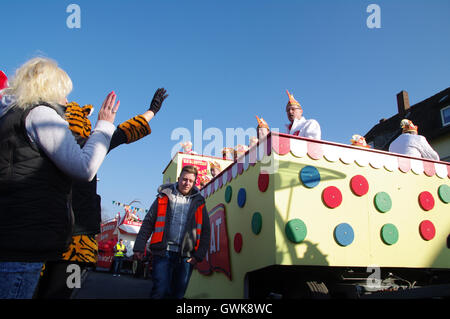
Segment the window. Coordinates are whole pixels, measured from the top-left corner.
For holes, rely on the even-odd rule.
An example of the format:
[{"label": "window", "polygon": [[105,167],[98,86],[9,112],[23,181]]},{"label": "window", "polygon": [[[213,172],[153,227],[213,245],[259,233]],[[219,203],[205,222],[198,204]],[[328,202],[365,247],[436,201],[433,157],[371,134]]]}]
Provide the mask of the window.
[{"label": "window", "polygon": [[441,109],[441,115],[443,127],[444,126],[450,125],[450,105],[447,106]]}]

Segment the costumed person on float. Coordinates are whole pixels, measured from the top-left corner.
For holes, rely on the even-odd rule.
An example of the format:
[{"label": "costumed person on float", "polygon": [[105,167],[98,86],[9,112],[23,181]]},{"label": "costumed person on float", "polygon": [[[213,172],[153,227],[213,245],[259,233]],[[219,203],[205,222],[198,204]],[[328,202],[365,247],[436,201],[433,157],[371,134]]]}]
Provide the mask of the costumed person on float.
[{"label": "costumed person on float", "polygon": [[351,145],[359,147],[368,148],[370,148],[370,145],[368,145],[364,137],[360,135],[356,134],[354,135],[353,135],[350,141],[351,141]]},{"label": "costumed person on float", "polygon": [[234,160],[234,149],[231,147],[224,147],[222,150],[222,158],[226,160]]},{"label": "costumed person on float", "polygon": [[196,152],[192,150],[192,142],[188,141],[184,143],[180,143],[180,144],[183,149],[183,153],[195,155],[197,154]]},{"label": "costumed person on float", "polygon": [[219,174],[220,174],[221,170],[221,165],[216,161],[211,161],[210,164],[210,171],[211,175],[213,178]]},{"label": "costumed person on float", "polygon": [[257,138],[260,139],[261,139],[268,135],[270,131],[270,129],[267,123],[262,117],[260,119],[257,115],[256,118],[258,123],[257,130]]},{"label": "costumed person on float", "polygon": [[389,152],[397,153],[420,158],[425,158],[439,161],[440,159],[438,154],[430,145],[424,136],[418,134],[418,127],[411,121],[407,119],[403,119],[400,124],[400,126],[402,129],[402,134],[395,139],[389,146]]},{"label": "costumed person on float", "polygon": [[286,106],[286,111],[288,119],[290,122],[290,124],[286,125],[288,134],[309,138],[321,140],[321,129],[319,124],[315,119],[306,120],[303,116],[303,110],[299,102],[295,100],[294,96],[290,94],[288,90],[286,90],[289,100]]},{"label": "costumed person on float", "polygon": [[[72,205],[74,216],[74,226],[71,241],[68,248],[63,254],[60,261],[55,261],[46,263],[35,297],[45,299],[69,299],[73,290],[66,285],[67,277],[72,273],[67,271],[67,265],[72,264],[78,264],[82,270],[97,262],[98,246],[95,235],[100,233],[101,215],[101,199],[97,192],[97,175],[89,182],[82,182],[74,181],[72,188]],[[130,144],[150,134],[151,130],[149,123],[161,108],[163,102],[168,96],[164,88],[160,88],[156,91],[147,111],[128,120],[118,125],[111,139],[109,151],[122,144]],[[83,147],[91,132],[91,123],[88,117],[93,112],[93,106],[89,104],[81,107],[75,102],[66,104],[65,117],[69,126],[79,145]]]}]

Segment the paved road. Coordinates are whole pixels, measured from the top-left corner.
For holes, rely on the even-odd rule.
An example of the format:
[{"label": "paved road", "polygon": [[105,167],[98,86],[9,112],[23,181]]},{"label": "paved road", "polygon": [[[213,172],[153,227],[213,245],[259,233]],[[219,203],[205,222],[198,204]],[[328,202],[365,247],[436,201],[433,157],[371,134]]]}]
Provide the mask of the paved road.
[{"label": "paved road", "polygon": [[115,277],[110,273],[92,271],[94,270],[89,270],[83,277],[81,284],[81,288],[74,292],[71,299],[145,299],[149,298],[152,285],[151,280],[139,278],[135,278],[127,274],[123,274],[119,277]]}]

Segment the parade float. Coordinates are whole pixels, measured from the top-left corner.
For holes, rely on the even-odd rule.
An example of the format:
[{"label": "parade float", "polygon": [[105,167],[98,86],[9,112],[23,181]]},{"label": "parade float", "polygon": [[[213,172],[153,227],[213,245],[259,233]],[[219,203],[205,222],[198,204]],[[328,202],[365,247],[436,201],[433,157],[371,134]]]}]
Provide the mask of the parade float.
[{"label": "parade float", "polygon": [[111,271],[114,259],[114,247],[121,238],[127,250],[123,265],[123,269],[130,271],[135,275],[139,274],[143,271],[145,277],[147,274],[147,269],[145,268],[146,264],[141,264],[137,261],[133,259],[133,247],[138,233],[142,224],[142,220],[138,217],[137,212],[142,209],[118,202],[113,201],[113,205],[124,206],[124,214],[121,216],[119,212],[115,218],[106,221],[101,224],[101,233],[97,236],[98,246],[98,259],[96,269],[99,270]]},{"label": "parade float", "polygon": [[[222,172],[213,178],[201,189],[210,216],[211,234],[209,253],[203,261],[196,266],[186,293],[186,298],[260,298],[341,297],[358,298],[397,295],[414,297],[449,295],[450,288],[450,163],[411,157],[357,146],[340,144],[272,132],[234,160],[223,160]],[[191,164],[198,166],[201,172],[206,172],[210,157],[178,152],[163,172],[163,182],[174,182],[184,165]]]}]

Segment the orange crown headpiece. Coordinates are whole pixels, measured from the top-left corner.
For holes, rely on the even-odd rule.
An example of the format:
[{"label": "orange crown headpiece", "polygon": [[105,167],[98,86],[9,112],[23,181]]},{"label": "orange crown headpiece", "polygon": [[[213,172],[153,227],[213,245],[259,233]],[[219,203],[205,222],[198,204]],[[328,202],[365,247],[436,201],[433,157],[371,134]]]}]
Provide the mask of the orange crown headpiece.
[{"label": "orange crown headpiece", "polygon": [[256,118],[258,122],[258,128],[265,128],[269,129],[269,127],[267,123],[262,117],[260,119],[257,115]]},{"label": "orange crown headpiece", "polygon": [[289,98],[289,103],[288,101],[287,106],[293,105],[291,106],[298,106],[301,110],[301,106],[300,103],[296,100],[295,99],[293,95],[288,92],[290,91],[286,90],[286,92]]},{"label": "orange crown headpiece", "polygon": [[352,145],[361,147],[370,148],[370,145],[367,144],[365,138],[362,136],[356,134],[354,135],[353,135],[351,140]]},{"label": "orange crown headpiece", "polygon": [[210,164],[210,169],[216,168],[220,170],[221,168],[220,164],[219,163],[215,161],[211,161]]},{"label": "orange crown headpiece", "polygon": [[403,131],[403,133],[412,132],[416,132],[417,134],[418,128],[417,126],[413,124],[413,122],[407,119],[403,119],[400,124],[401,127]]}]

